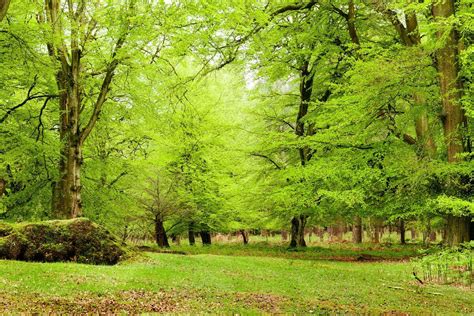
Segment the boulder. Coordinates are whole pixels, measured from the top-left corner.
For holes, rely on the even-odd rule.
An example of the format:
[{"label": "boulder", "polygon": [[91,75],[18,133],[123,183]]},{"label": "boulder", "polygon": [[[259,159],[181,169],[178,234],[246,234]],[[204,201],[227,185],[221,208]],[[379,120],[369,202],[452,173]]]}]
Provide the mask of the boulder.
[{"label": "boulder", "polygon": [[124,249],[120,246],[120,242],[112,234],[102,227],[85,218],[75,218],[77,219],[14,224],[0,223],[0,259],[8,259],[28,261],[53,262],[57,262],[72,261],[81,263],[100,264],[105,264],[109,265],[116,264],[125,253]]}]

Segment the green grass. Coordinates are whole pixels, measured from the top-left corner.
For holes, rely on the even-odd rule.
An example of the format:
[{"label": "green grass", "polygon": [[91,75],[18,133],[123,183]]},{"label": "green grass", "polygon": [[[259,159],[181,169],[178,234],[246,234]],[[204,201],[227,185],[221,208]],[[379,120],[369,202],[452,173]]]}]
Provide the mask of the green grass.
[{"label": "green grass", "polygon": [[[202,254],[226,255],[231,256],[249,256],[272,257],[307,260],[319,260],[323,259],[327,260],[348,261],[396,261],[407,260],[420,254],[422,246],[418,244],[399,245],[367,244],[337,243],[333,244],[319,243],[305,248],[289,249],[287,243],[272,243],[260,241],[262,242],[255,242],[245,245],[236,242],[230,243],[213,244],[209,246],[190,246],[186,244],[178,245],[174,245],[169,249],[160,249],[153,243],[142,245],[143,248],[155,252],[175,252],[194,255]],[[424,249],[424,253],[428,252]]]},{"label": "green grass", "polygon": [[[53,310],[61,312],[134,311],[237,313],[248,314],[266,312],[324,313],[339,312],[368,313],[397,312],[451,314],[456,313],[474,314],[474,291],[470,289],[436,285],[418,285],[411,276],[412,266],[407,262],[346,262],[315,260],[303,260],[286,257],[260,256],[258,251],[245,250],[254,256],[235,256],[215,255],[203,252],[230,251],[228,247],[206,247],[196,246],[194,251],[204,253],[195,255],[185,255],[146,253],[139,257],[116,266],[95,266],[67,263],[30,263],[10,261],[0,261],[0,311],[5,312],[37,311],[42,312]],[[277,247],[273,251],[279,253],[281,249]]]}]

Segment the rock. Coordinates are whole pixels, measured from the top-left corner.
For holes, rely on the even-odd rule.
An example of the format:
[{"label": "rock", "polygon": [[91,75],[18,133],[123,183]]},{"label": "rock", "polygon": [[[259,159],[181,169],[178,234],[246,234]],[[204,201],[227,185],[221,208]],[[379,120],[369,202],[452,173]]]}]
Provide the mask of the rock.
[{"label": "rock", "polygon": [[72,261],[81,263],[100,264],[116,264],[125,253],[118,240],[112,234],[102,227],[85,218],[76,218],[78,219],[49,221],[33,223],[23,223],[10,225],[4,223],[0,223],[0,259],[8,259],[29,261],[52,262]]}]

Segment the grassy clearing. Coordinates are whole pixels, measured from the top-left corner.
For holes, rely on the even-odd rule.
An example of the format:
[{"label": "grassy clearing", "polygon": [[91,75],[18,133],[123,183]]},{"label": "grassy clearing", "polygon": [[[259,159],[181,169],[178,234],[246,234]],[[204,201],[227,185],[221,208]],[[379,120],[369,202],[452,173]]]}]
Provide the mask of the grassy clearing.
[{"label": "grassy clearing", "polygon": [[[417,286],[411,275],[411,264],[406,262],[342,262],[318,260],[304,260],[266,256],[237,256],[214,255],[210,254],[184,255],[145,253],[140,258],[115,266],[95,266],[67,263],[30,263],[10,261],[0,261],[0,311],[5,312],[38,311],[42,312],[52,310],[63,312],[107,312],[130,311],[242,313],[281,312],[309,313],[342,312],[369,313],[398,312],[451,314],[456,313],[474,313],[474,291],[469,289],[434,285]],[[202,249],[198,246],[196,251],[211,251],[213,247]]]},{"label": "grassy clearing", "polygon": [[319,260],[356,261],[399,261],[406,260],[419,255],[422,248],[420,244],[396,245],[386,245],[341,243],[333,244],[321,243],[305,248],[289,249],[287,243],[271,243],[262,241],[245,245],[241,243],[233,243],[215,244],[208,246],[190,246],[186,244],[180,245],[173,245],[172,248],[163,250],[151,243],[140,247],[149,251],[188,254],[192,255],[203,254],[208,254],[232,256],[247,256],[274,257],[291,259],[312,260]]}]

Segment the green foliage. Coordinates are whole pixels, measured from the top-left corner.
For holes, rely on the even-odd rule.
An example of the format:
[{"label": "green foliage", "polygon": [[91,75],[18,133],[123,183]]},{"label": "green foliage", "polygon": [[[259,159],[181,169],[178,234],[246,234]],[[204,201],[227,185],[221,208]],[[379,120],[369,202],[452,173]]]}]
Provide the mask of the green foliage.
[{"label": "green foliage", "polygon": [[[153,229],[149,203],[157,181],[171,189],[164,225],[172,234],[183,234],[189,229],[225,232],[243,229],[287,229],[292,216],[308,215],[308,225],[328,226],[342,220],[351,224],[353,218],[418,221],[450,214],[471,216],[473,212],[472,133],[473,103],[472,0],[459,1],[455,15],[445,20],[431,19],[430,3],[411,1],[382,1],[379,7],[374,2],[354,1],[355,16],[350,20],[348,1],[291,2],[233,1],[229,3],[214,1],[160,1],[146,4],[124,1],[86,1],[85,19],[80,23],[66,13],[67,3],[60,5],[62,34],[48,23],[43,2],[13,3],[0,27],[0,181],[5,187],[0,202],[0,218],[18,221],[53,218],[51,192],[58,180],[61,157],[59,92],[56,79],[59,67],[58,56],[51,56],[51,45],[64,40],[66,59],[71,57],[71,36],[77,31],[84,39],[81,51],[81,112],[78,129],[84,128],[92,114],[108,65],[116,59],[117,67],[98,121],[83,146],[81,188],[85,215],[123,237],[143,238],[152,234]],[[462,130],[465,152],[459,153],[460,163],[447,163],[446,136],[443,129],[442,97],[434,55],[446,42],[453,27],[460,36],[459,76],[463,84],[461,102],[468,116],[466,127]],[[394,25],[394,17],[405,27],[410,14],[415,14],[420,40],[416,45],[406,45]],[[415,122],[422,117],[426,122],[429,135],[422,136]],[[425,138],[431,138],[435,153],[428,155]],[[114,53],[118,38],[127,34],[123,47]],[[351,21],[359,43],[354,42]],[[305,133],[298,135],[295,131],[302,127]]]},{"label": "green foliage", "polygon": [[469,243],[462,244],[458,247],[448,248],[429,255],[426,255],[415,261],[415,269],[421,272],[424,281],[432,283],[453,284],[459,284],[471,287],[474,281],[473,259],[474,253],[474,244],[472,241]]}]

